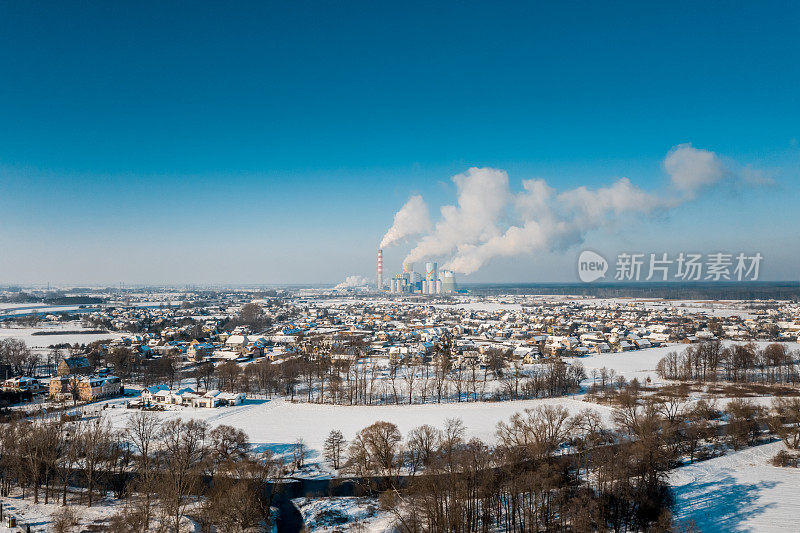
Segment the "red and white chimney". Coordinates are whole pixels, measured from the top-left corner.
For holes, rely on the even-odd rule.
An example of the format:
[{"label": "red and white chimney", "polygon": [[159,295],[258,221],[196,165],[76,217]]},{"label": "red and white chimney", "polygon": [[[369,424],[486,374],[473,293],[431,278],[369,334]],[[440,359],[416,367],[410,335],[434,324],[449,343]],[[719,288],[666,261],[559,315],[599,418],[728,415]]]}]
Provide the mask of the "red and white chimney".
[{"label": "red and white chimney", "polygon": [[379,249],[378,252],[377,275],[377,282],[378,290],[383,290],[383,262],[382,249]]}]

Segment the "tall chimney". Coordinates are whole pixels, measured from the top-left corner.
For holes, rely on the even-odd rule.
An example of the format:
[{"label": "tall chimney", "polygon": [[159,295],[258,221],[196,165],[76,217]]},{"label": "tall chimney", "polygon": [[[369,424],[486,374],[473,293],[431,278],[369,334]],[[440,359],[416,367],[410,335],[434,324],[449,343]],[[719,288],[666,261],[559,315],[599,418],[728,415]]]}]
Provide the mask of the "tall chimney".
[{"label": "tall chimney", "polygon": [[383,262],[382,249],[379,249],[378,252],[377,276],[377,280],[378,290],[383,290],[383,275],[382,270]]}]

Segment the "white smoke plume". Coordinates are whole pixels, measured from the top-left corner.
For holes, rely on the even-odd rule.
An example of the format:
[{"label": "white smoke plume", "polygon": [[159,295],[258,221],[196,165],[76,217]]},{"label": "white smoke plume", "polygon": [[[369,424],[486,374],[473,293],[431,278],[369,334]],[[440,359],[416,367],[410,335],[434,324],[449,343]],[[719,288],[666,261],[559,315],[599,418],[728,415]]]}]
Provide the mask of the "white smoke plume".
[{"label": "white smoke plume", "polygon": [[484,242],[500,233],[499,223],[511,198],[508,175],[505,171],[488,168],[470,168],[467,172],[453,176],[452,181],[456,184],[458,201],[456,206],[442,206],[441,211],[441,218],[432,232],[421,239],[405,260],[405,262],[415,262],[428,257],[449,254],[456,250],[458,246]]},{"label": "white smoke plume", "polygon": [[357,275],[351,275],[346,278],[344,282],[337,284],[333,289],[343,289],[361,287],[367,286],[369,284],[369,280],[367,278]]},{"label": "white smoke plume", "polygon": [[409,237],[419,235],[428,232],[432,227],[429,215],[428,207],[421,195],[417,195],[411,197],[407,202],[394,216],[394,223],[384,236],[379,247],[384,248],[389,246]]},{"label": "white smoke plume", "polygon": [[[457,203],[441,207],[441,216],[431,232],[420,239],[404,261],[417,262],[429,257],[449,257],[443,267],[464,274],[474,272],[496,257],[509,257],[541,251],[559,250],[582,242],[587,232],[616,223],[632,214],[644,215],[668,210],[694,198],[704,188],[731,177],[744,181],[748,177],[727,167],[714,152],[694,148],[689,144],[681,144],[671,149],[663,161],[663,167],[670,179],[665,189],[650,193],[636,186],[627,178],[620,178],[608,186],[595,189],[584,187],[558,191],[541,179],[524,180],[522,192],[511,192],[506,171],[490,168],[473,168],[452,178],[457,190]],[[399,211],[387,238],[398,224]]]},{"label": "white smoke plume", "polygon": [[665,201],[634,186],[627,178],[621,178],[608,187],[592,190],[584,187],[558,192],[542,180],[527,180],[523,182],[524,191],[515,196],[515,217],[518,223],[510,225],[504,232],[477,244],[472,243],[459,245],[456,253],[444,267],[466,274],[474,272],[494,257],[525,255],[541,249],[562,249],[581,242],[586,232],[606,224],[626,213],[648,213],[666,205]]}]

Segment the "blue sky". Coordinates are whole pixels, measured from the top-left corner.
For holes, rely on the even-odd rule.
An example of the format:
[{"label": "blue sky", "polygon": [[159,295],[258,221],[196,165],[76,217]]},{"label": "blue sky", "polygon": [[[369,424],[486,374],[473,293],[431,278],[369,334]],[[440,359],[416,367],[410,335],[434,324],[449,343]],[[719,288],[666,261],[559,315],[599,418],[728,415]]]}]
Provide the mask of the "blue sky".
[{"label": "blue sky", "polygon": [[[0,12],[0,283],[269,283],[336,282],[351,274],[374,276],[374,251],[396,212],[412,194],[422,194],[433,211],[456,200],[450,177],[476,165],[507,170],[515,190],[523,179],[539,177],[558,189],[605,186],[622,175],[645,190],[660,190],[666,179],[661,163],[669,149],[684,142],[764,172],[773,182],[765,186],[718,187],[664,215],[638,218],[587,234],[586,245],[612,254],[621,249],[764,251],[764,278],[797,280],[796,191],[800,166],[800,49],[796,40],[800,8],[795,2],[736,3],[720,2],[397,3],[273,2],[223,4],[191,2],[6,2]],[[578,248],[495,260],[467,278],[472,281],[571,281]],[[393,271],[413,243],[386,251],[387,270]]]}]

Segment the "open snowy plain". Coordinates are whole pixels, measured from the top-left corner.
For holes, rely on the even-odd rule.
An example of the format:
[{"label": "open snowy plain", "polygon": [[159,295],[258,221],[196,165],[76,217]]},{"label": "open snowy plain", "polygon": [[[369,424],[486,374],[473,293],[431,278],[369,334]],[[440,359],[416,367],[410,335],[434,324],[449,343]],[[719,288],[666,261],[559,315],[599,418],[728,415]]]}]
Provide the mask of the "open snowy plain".
[{"label": "open snowy plain", "polygon": [[[548,399],[499,402],[459,403],[387,406],[342,406],[308,403],[293,403],[284,399],[264,400],[248,400],[244,405],[209,409],[175,407],[156,414],[164,420],[175,417],[204,420],[212,427],[227,425],[243,429],[257,450],[269,449],[278,454],[288,454],[296,441],[302,438],[307,448],[307,463],[322,462],[321,454],[324,440],[332,430],[340,430],[346,439],[351,440],[359,430],[377,421],[393,422],[404,435],[413,428],[425,424],[442,428],[448,418],[460,418],[465,425],[468,438],[476,437],[488,442],[494,442],[497,423],[508,419],[513,413],[540,405],[562,405],[574,413],[587,407],[597,411],[610,423],[611,409],[578,399],[554,398]],[[117,399],[106,402],[110,408],[103,411],[115,427],[124,427],[130,414],[138,411],[124,409],[124,400]],[[317,465],[324,470],[325,465]]]},{"label": "open snowy plain", "polygon": [[75,331],[86,331],[85,327],[78,321],[62,323],[44,323],[35,327],[0,327],[0,339],[9,338],[15,338],[23,340],[28,347],[41,350],[53,345],[65,344],[87,344],[100,340],[120,338],[127,334],[119,332],[89,333],[75,333]]},{"label": "open snowy plain", "polygon": [[800,507],[800,469],[776,467],[771,465],[769,460],[785,447],[781,441],[739,451],[720,457],[680,468],[672,472],[670,478],[675,497],[674,509],[677,520],[687,524],[692,520],[701,532],[786,532],[799,530],[797,514]]}]

